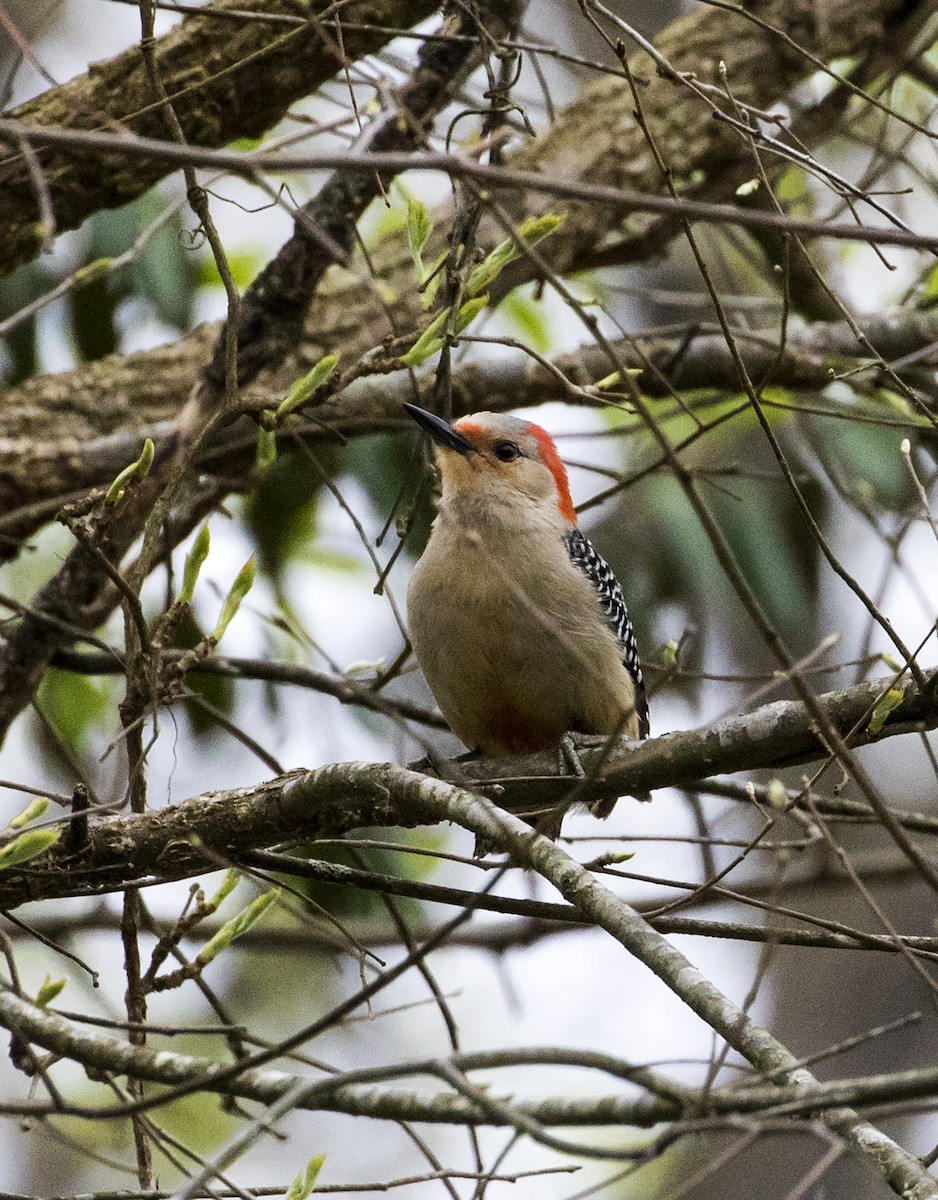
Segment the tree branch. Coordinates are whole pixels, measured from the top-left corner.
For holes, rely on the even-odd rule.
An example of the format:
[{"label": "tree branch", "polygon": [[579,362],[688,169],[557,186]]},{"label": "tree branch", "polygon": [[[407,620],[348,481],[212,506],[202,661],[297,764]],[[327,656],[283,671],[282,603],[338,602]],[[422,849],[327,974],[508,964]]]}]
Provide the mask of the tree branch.
[{"label": "tree branch", "polygon": [[[0,498],[6,511],[24,504],[39,504],[37,512],[4,533],[23,537],[51,514],[41,501],[94,485],[127,462],[138,439],[160,433],[160,423],[175,419],[210,351],[218,329],[205,326],[172,345],[126,357],[115,356],[9,390],[0,409]],[[770,31],[738,14],[704,6],[662,32],[655,44],[674,70],[660,76],[641,52],[629,64],[634,75],[648,83],[642,99],[646,118],[668,151],[675,178],[720,177],[728,156],[750,153],[734,129],[713,119],[711,106],[680,81],[681,72],[719,85],[718,61],[725,60],[737,101],[768,108],[815,68]],[[508,160],[512,169],[539,171],[541,181],[561,180],[575,188],[579,183],[639,193],[654,201],[661,185],[658,172],[634,118],[630,91],[621,76],[610,75],[589,86],[548,132]],[[295,348],[243,397],[254,410],[270,406],[324,354],[341,351],[347,362],[378,345],[389,329],[382,303],[356,279],[333,278],[322,288]],[[823,23],[792,0],[776,0],[764,13],[766,20],[802,39],[813,55],[828,60],[876,45],[900,12],[912,29],[928,10],[926,3],[901,4],[899,0],[868,0],[862,5],[836,0],[826,4]],[[615,204],[590,204],[584,200],[572,206],[562,238],[545,242],[543,252],[556,268],[576,268],[580,252],[592,251],[622,220]],[[385,400],[383,379],[378,387],[361,386],[324,404],[316,416],[343,432],[381,429],[399,407]],[[413,280],[413,266],[403,238],[389,238],[372,256],[385,293],[395,294],[395,311],[402,327],[420,320],[420,302]],[[647,245],[643,256],[661,254],[674,229]],[[126,395],[134,395],[135,430],[128,429]],[[890,351],[871,327],[870,339],[887,358]],[[22,435],[26,427],[49,432],[40,440]],[[677,386],[692,386],[690,371]],[[96,165],[97,157],[84,153],[82,160]],[[143,167],[136,161],[130,165],[135,176]],[[913,349],[929,343],[917,338]],[[503,392],[494,403],[507,403]],[[177,149],[163,142],[167,154]]]},{"label": "tree branch", "polygon": [[[607,755],[603,738],[582,739],[594,748],[582,751],[584,768],[589,779],[591,763],[603,763],[598,779],[590,781],[584,798],[590,801],[624,795],[638,795],[665,786],[685,786],[711,774],[781,768],[829,757],[829,750],[816,731],[810,712],[802,701],[780,701],[767,704],[750,713],[731,717],[706,730],[674,732],[639,743],[621,739]],[[876,702],[894,683],[889,678],[818,696],[817,700],[841,735],[848,738],[851,746],[865,745],[890,735],[938,727],[938,700],[932,687],[926,696],[911,681],[897,685],[904,695],[901,704],[877,736],[869,734],[868,721]],[[484,760],[459,764],[464,779],[484,788],[494,784],[501,788],[499,803],[512,809],[558,803],[569,790],[571,780],[557,775],[558,766],[549,753],[502,760]]]},{"label": "tree branch", "polygon": [[[308,21],[295,26],[276,23],[276,17],[296,18],[299,6],[292,0],[255,0],[251,10],[273,20],[232,18],[244,9],[243,0],[217,0],[156,41],[153,48],[157,67],[188,142],[218,147],[240,137],[258,137],[278,122],[293,102],[315,91],[343,67],[343,60],[329,23],[336,6],[329,0],[308,0]],[[72,130],[127,129],[144,136],[161,137],[166,131],[159,105],[152,104],[141,49],[136,45],[119,56],[7,113],[7,118]],[[123,205],[142,194],[175,167],[153,158],[134,162],[121,155],[90,156],[78,149],[62,147],[41,153],[41,166],[59,231],[75,228],[94,212]],[[5,214],[4,235],[0,243],[0,274],[35,255],[40,250],[35,194],[26,163],[16,148],[0,164],[0,208]],[[437,10],[437,0],[352,0],[341,6],[342,21],[385,28],[343,30],[345,60],[353,61],[376,51],[392,39],[391,29],[412,27]]]},{"label": "tree branch", "polygon": [[[546,1047],[459,1054],[443,1060],[425,1059],[343,1073],[335,1078],[311,1079],[295,1101],[298,1110],[325,1111],[390,1120],[410,1120],[436,1124],[481,1125],[504,1124],[492,1111],[450,1092],[429,1095],[350,1081],[364,1076],[375,1080],[433,1073],[440,1062],[466,1072],[533,1066],[574,1066],[597,1071],[646,1087],[653,1094],[637,1098],[614,1093],[597,1096],[510,1096],[510,1108],[544,1126],[649,1128],[664,1121],[738,1114],[808,1115],[832,1105],[864,1105],[935,1096],[938,1091],[938,1068],[933,1067],[786,1087],[751,1083],[730,1088],[702,1090],[679,1085],[657,1073],[610,1056],[580,1048],[570,1050]],[[269,1105],[304,1084],[304,1078],[278,1070],[250,1069],[223,1084],[213,1083],[213,1075],[229,1066],[208,1058],[144,1048],[116,1038],[81,1031],[65,1019],[6,990],[0,991],[0,1021],[7,1029],[57,1055],[77,1062],[95,1072],[105,1071],[171,1087],[198,1081],[206,1092],[216,1091]],[[56,1112],[50,1105],[26,1101],[2,1104],[4,1113],[40,1114]],[[78,1105],[77,1114],[103,1117],[107,1111]]]},{"label": "tree branch", "polygon": [[[8,909],[30,900],[96,894],[139,882],[185,878],[218,868],[218,863],[285,841],[339,836],[363,826],[416,826],[428,820],[424,798],[449,784],[390,764],[334,764],[311,772],[294,771],[252,788],[210,793],[145,814],[110,818],[90,827],[86,850],[78,856],[58,846],[26,867],[0,872],[0,908]],[[641,743],[622,741],[607,755],[604,738],[580,750],[587,777],[601,761],[600,777],[576,794],[578,799],[610,798],[690,782],[720,771],[749,771],[828,757],[804,703],[782,700],[702,730],[671,733]],[[498,796],[500,804],[520,811],[545,808],[567,800],[578,780],[558,775],[557,755],[547,752],[532,756],[451,764],[461,780]],[[910,682],[903,687],[903,700],[874,739],[865,727],[851,740],[855,745],[938,725],[938,697],[924,698]],[[866,718],[885,686],[877,681],[817,698],[844,737]]]},{"label": "tree branch", "polygon": [[[138,452],[146,436],[159,446],[168,436],[199,362],[203,362],[220,327],[211,324],[175,344],[126,356],[116,355],[60,375],[41,377],[6,393],[0,417],[0,558],[11,553],[2,546],[33,534],[72,495],[90,487],[105,486]],[[598,346],[587,344],[541,361],[524,353],[467,363],[452,372],[454,414],[535,406],[562,398],[591,403],[581,391],[609,374],[609,356]],[[760,378],[771,368],[771,383],[798,391],[817,391],[829,385],[830,375],[870,360],[870,378],[877,369],[846,323],[837,320],[787,334],[783,353],[778,352],[779,329],[767,326],[739,337],[739,349],[750,376]],[[695,334],[692,326],[684,338],[641,337],[615,342],[615,351],[627,366],[642,370],[641,389],[650,396],[707,388],[736,390],[738,371],[723,337],[704,328]],[[401,426],[401,403],[413,398],[411,375],[401,372],[358,380],[316,408],[315,421],[303,426],[303,437],[313,443],[367,435]],[[886,361],[912,356],[938,343],[938,310],[909,310],[868,317],[863,326],[867,339]],[[226,478],[244,471],[253,454],[257,428],[252,424],[225,429],[200,458],[200,468]],[[277,406],[292,381],[279,369],[267,373],[242,395],[243,405],[257,412]],[[108,407],[110,393],[135,396],[135,428],[125,429],[126,406]],[[27,437],[20,432],[42,411],[41,432]],[[304,344],[312,357],[316,347],[309,339]]]}]

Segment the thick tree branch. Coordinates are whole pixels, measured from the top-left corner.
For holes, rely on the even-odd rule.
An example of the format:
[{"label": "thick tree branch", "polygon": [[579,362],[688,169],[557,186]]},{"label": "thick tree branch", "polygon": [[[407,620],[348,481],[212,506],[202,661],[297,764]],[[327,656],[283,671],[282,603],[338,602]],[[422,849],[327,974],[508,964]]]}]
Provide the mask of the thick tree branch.
[{"label": "thick tree branch", "polygon": [[[491,1111],[450,1092],[431,1094],[349,1081],[365,1076],[376,1080],[434,1073],[439,1060],[466,1072],[502,1070],[535,1065],[580,1067],[644,1086],[651,1094],[639,1098],[615,1093],[598,1096],[520,1096],[511,1091],[510,1107],[545,1126],[649,1128],[666,1120],[702,1118],[725,1114],[769,1114],[806,1115],[834,1104],[864,1105],[935,1096],[938,1091],[938,1071],[935,1067],[788,1087],[753,1084],[705,1091],[681,1086],[652,1071],[603,1054],[579,1048],[568,1050],[547,1047],[454,1055],[450,1060],[427,1059],[345,1073],[334,1079],[310,1080],[297,1099],[295,1108],[393,1120],[411,1120],[435,1124],[483,1125],[504,1123]],[[206,1092],[217,1091],[269,1105],[305,1083],[303,1078],[280,1070],[250,1069],[225,1084],[215,1084],[212,1077],[229,1066],[207,1058],[135,1046],[124,1040],[81,1030],[62,1017],[4,990],[0,992],[0,1024],[27,1040],[96,1072],[107,1071],[170,1087],[199,1081]],[[2,1105],[6,1113],[54,1112],[48,1105],[25,1102]],[[91,1115],[104,1115],[104,1111],[83,1108]]]},{"label": "thick tree branch", "polygon": [[[335,764],[310,772],[296,771],[251,788],[208,794],[144,814],[111,818],[91,826],[86,850],[78,856],[59,846],[27,867],[0,872],[0,908],[8,909],[30,900],[93,894],[118,889],[130,883],[185,878],[217,868],[217,864],[288,840],[338,836],[365,826],[416,826],[427,820],[423,797],[432,793],[436,780],[391,764]],[[718,772],[773,768],[828,756],[804,703],[782,700],[704,730],[673,733],[641,743],[621,742],[607,755],[603,742],[580,752],[587,775],[602,762],[598,778],[576,794],[582,800],[643,793],[656,788],[686,784]],[[452,764],[466,786],[481,786],[498,797],[499,803],[516,810],[543,809],[568,799],[577,780],[557,775],[557,755],[547,752],[535,756]],[[876,681],[817,698],[844,737],[861,723],[852,745],[938,725],[938,697],[924,698],[910,682],[903,687],[904,700],[890,715],[876,739],[865,729],[873,704],[886,688]]]},{"label": "thick tree branch", "polygon": [[[305,8],[309,22],[292,27],[260,19],[223,19],[245,8],[241,0],[217,0],[203,12],[190,16],[154,44],[156,64],[188,142],[218,147],[240,137],[258,137],[281,119],[291,104],[325,84],[344,65],[335,36],[335,5],[328,0],[258,0],[250,6],[258,15],[295,17]],[[62,86],[50,90],[7,114],[9,118],[66,129],[93,130],[102,127],[161,138],[166,126],[159,106],[153,104],[140,47],[135,47]],[[76,227],[99,209],[118,207],[142,194],[174,167],[154,159],[133,163],[120,155],[90,156],[78,149],[43,150],[40,161],[59,232]],[[0,243],[0,274],[38,253],[41,241],[33,182],[16,146],[0,163],[0,208],[5,214],[4,235]],[[387,28],[408,28],[426,18],[439,6],[432,0],[352,0],[340,6],[341,21]],[[377,29],[343,29],[344,60],[354,61],[383,47],[392,35]]]},{"label": "thick tree branch", "polygon": [[[105,486],[138,452],[146,436],[161,444],[169,435],[199,361],[203,362],[220,327],[204,326],[181,342],[129,356],[114,356],[61,375],[42,377],[7,392],[0,418],[0,558],[9,553],[3,546],[33,533],[71,496],[93,486]],[[535,406],[562,398],[590,402],[581,390],[609,375],[609,358],[600,347],[586,343],[577,350],[552,356],[545,364],[524,353],[469,363],[453,371],[453,413]],[[771,383],[798,391],[818,391],[829,384],[831,371],[840,372],[870,362],[870,378],[878,370],[847,324],[839,320],[788,333],[782,354],[778,352],[779,330],[770,326],[739,335],[738,347],[751,378],[762,378],[771,367]],[[708,388],[736,390],[738,369],[721,334],[691,328],[683,338],[640,337],[613,343],[624,364],[642,370],[641,390],[651,396]],[[400,373],[360,379],[316,408],[315,421],[299,427],[310,442],[365,435],[402,426],[401,404],[413,398],[411,375]],[[871,316],[864,323],[864,335],[886,362],[914,355],[938,344],[938,310],[911,310]],[[253,423],[225,430],[204,452],[199,466],[226,478],[244,472],[253,452],[257,432]],[[258,412],[277,406],[292,381],[283,369],[268,372],[242,395],[244,406]],[[108,404],[111,391],[117,397],[135,396],[133,429],[127,427],[126,403]],[[40,432],[27,436],[21,431],[35,426]]]},{"label": "thick tree branch", "polygon": [[[759,7],[758,22],[749,20],[743,7],[702,7],[672,23],[654,39],[655,59],[640,51],[630,57],[628,71],[640,86],[642,110],[678,191],[685,192],[702,167],[706,178],[715,178],[739,155],[740,133],[731,125],[738,108],[727,101],[723,108],[730,120],[714,120],[715,96],[693,84],[712,85],[725,95],[726,79],[737,105],[765,111],[816,70],[816,61],[865,52],[905,22],[911,30],[927,17],[927,6],[894,2],[853,4],[839,0],[826,0],[820,11],[807,0],[774,0]],[[595,184],[662,194],[667,191],[643,130],[635,117],[633,96],[623,74],[612,73],[588,87],[544,138],[524,150],[512,163],[564,178],[575,176]],[[596,247],[611,225],[597,205],[576,205],[561,248],[553,250],[552,266],[561,272]],[[609,22],[607,31],[612,40],[623,35]]]},{"label": "thick tree branch", "polygon": [[[753,712],[729,718],[708,729],[670,733],[639,743],[622,740],[606,755],[602,738],[587,739],[595,745],[583,760],[588,777],[591,761],[602,761],[599,777],[585,789],[588,800],[640,794],[665,786],[684,786],[711,774],[781,768],[828,757],[828,752],[803,701],[779,701],[762,706]],[[912,681],[900,685],[904,699],[878,736],[871,735],[867,724],[877,701],[891,686],[892,680],[874,680],[855,687],[818,696],[818,702],[841,735],[853,746],[865,745],[890,735],[938,727],[938,695],[921,693]],[[483,787],[495,784],[503,790],[498,802],[513,809],[558,803],[569,790],[570,780],[557,776],[557,763],[544,754],[503,760],[481,760],[460,765],[465,779]]]},{"label": "thick tree branch", "polygon": [[[97,483],[117,463],[123,466],[133,443],[176,417],[213,343],[217,330],[204,327],[173,345],[127,358],[117,356],[58,375],[39,378],[6,394],[0,420],[0,480],[5,481],[4,509],[37,503],[37,510],[3,533],[21,537],[50,514],[42,502]],[[582,98],[559,119],[551,131],[508,160],[511,166],[539,171],[546,179],[588,183],[652,195],[661,191],[658,171],[633,116],[633,101],[622,78],[612,75],[585,89]],[[815,68],[775,35],[737,14],[703,6],[662,33],[656,44],[675,70],[719,85],[718,61],[725,60],[737,100],[768,107]],[[341,352],[346,362],[377,345],[390,330],[383,304],[356,279],[336,278],[322,288],[297,345],[246,397],[251,407],[267,407],[326,353]],[[712,119],[710,105],[673,75],[658,75],[643,53],[629,64],[634,74],[648,82],[642,98],[646,118],[667,151],[675,177],[719,177],[728,155],[750,153],[730,126]],[[849,55],[878,43],[885,27],[895,28],[900,13],[912,30],[928,11],[926,3],[902,5],[898,0],[869,0],[861,6],[842,0],[829,0],[819,22],[813,6],[801,0],[777,0],[761,14],[824,60]],[[543,251],[555,267],[574,266],[582,248],[594,249],[621,219],[614,206],[580,203],[571,211],[562,238],[545,242]],[[372,256],[386,292],[396,295],[395,311],[401,326],[419,323],[420,309],[409,253],[402,239],[392,238]],[[317,415],[341,429],[375,429],[396,409],[383,400],[383,383],[331,400]],[[673,230],[647,244],[645,255],[661,253]],[[23,435],[26,428],[49,431],[41,440]],[[869,337],[887,358],[891,355],[872,329]],[[132,429],[126,396],[134,396]]]}]

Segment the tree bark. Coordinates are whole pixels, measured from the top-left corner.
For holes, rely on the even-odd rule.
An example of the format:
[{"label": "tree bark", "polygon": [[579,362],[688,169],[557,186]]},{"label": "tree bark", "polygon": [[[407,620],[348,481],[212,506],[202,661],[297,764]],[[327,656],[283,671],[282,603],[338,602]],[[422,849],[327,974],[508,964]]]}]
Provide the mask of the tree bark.
[{"label": "tree bark", "polygon": [[[132,881],[188,878],[250,851],[299,838],[334,837],[368,826],[412,827],[427,820],[421,799],[438,781],[395,765],[335,764],[312,771],[294,771],[255,787],[207,794],[148,813],[109,818],[90,827],[87,848],[77,857],[63,841],[27,867],[0,871],[0,910],[29,901],[90,894],[122,888]],[[518,812],[576,800],[591,801],[690,783],[716,773],[781,767],[828,757],[806,704],[781,700],[700,731],[679,731],[638,743],[623,739],[607,754],[605,738],[594,738],[580,752],[587,778],[583,783],[559,774],[556,753],[449,764],[450,783],[497,797],[498,804]],[[912,682],[900,686],[904,697],[875,736],[868,731],[869,715],[892,681],[883,679],[817,698],[830,719],[853,746],[889,737],[938,727],[938,698],[921,694]]]},{"label": "tree bark", "polygon": [[[244,8],[243,0],[216,0],[154,43],[157,66],[188,143],[218,147],[236,139],[258,137],[275,125],[294,102],[314,92],[348,62],[377,51],[391,39],[391,33],[343,28],[361,22],[390,29],[412,27],[440,7],[435,0],[354,0],[341,8],[343,56],[337,43],[335,18],[319,16],[331,6],[328,0],[257,0],[250,8],[270,19],[237,17]],[[46,92],[4,115],[30,124],[88,130],[103,128],[156,137],[165,137],[165,119],[160,105],[153,105],[141,49],[134,46],[112,60],[93,65],[87,73]],[[121,155],[91,155],[82,149],[46,148],[38,155],[59,233],[79,226],[91,213],[120,206],[138,197],[173,169],[156,160],[132,161]],[[0,209],[5,215],[3,235],[0,239],[0,273],[5,273],[40,252],[36,190],[17,146],[0,164]]]},{"label": "tree bark", "polygon": [[[172,344],[129,356],[116,355],[54,376],[42,376],[7,391],[0,406],[0,502],[6,511],[23,504],[39,504],[18,535],[46,519],[58,497],[106,481],[132,458],[144,436],[156,434],[178,414],[217,337],[217,326],[203,326]],[[675,78],[679,72],[719,85],[719,61],[724,61],[736,100],[764,108],[787,96],[793,86],[815,71],[815,65],[773,32],[737,13],[704,6],[663,31],[655,43],[676,74],[660,73],[644,51],[630,59],[630,70],[641,80],[644,115],[678,182],[701,190],[725,173],[728,162],[748,153],[737,131],[713,117],[713,106]],[[284,358],[246,389],[243,398],[248,408],[270,407],[325,354],[339,353],[344,364],[353,363],[390,333],[417,328],[424,319],[405,238],[390,237],[371,256],[382,288],[363,288],[359,274],[334,272],[327,276],[311,308],[303,336]],[[663,183],[635,117],[632,97],[622,77],[611,75],[591,84],[550,130],[509,157],[509,164],[566,180],[596,182],[647,193],[662,193]],[[872,0],[860,5],[841,0],[827,0],[820,10],[807,0],[777,0],[759,15],[825,61],[862,52],[891,32],[913,31],[931,9],[928,3]],[[574,270],[621,222],[612,206],[573,203],[562,233],[538,247],[554,270]],[[370,388],[357,384],[353,395],[332,397],[316,416],[345,434],[380,429],[397,410],[397,398],[381,375]],[[628,225],[642,246],[639,258],[660,254],[678,228],[675,224],[643,242],[650,220],[633,216]],[[903,326],[922,324],[921,337],[913,334],[911,349],[931,338],[929,318],[909,314]],[[121,168],[137,177],[142,165],[124,158]],[[676,386],[701,386],[693,376],[677,376]],[[890,332],[885,321],[873,333],[873,345]],[[528,198],[527,211],[547,206],[541,197]],[[487,398],[486,406],[499,407],[508,397]],[[504,235],[489,223],[488,241]],[[100,159],[84,154],[100,174]],[[844,347],[844,327],[835,332]],[[515,264],[515,280],[525,264]],[[444,229],[446,213],[436,223]]]}]

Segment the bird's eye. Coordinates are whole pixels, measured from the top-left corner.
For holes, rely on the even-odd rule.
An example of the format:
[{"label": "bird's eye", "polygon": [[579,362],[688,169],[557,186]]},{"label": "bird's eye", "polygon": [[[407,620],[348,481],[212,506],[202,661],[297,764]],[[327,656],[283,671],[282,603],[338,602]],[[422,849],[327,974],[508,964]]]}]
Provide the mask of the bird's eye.
[{"label": "bird's eye", "polygon": [[519,446],[515,443],[511,441],[498,441],[493,448],[493,452],[498,459],[503,462],[510,462],[515,460],[522,455]]}]

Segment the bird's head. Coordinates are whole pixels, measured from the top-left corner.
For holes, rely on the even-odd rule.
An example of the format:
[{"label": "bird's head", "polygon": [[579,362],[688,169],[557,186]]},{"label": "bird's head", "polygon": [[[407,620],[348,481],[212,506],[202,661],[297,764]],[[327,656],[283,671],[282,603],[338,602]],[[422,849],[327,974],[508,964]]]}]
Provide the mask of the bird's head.
[{"label": "bird's head", "polygon": [[481,412],[465,416],[452,424],[414,405],[404,404],[405,408],[417,424],[434,441],[443,485],[442,506],[456,504],[505,521],[515,513],[527,520],[536,512],[562,527],[576,525],[576,514],[571,501],[566,471],[551,436],[538,425],[506,414]]}]

